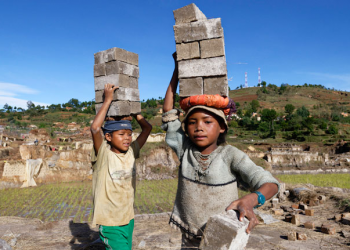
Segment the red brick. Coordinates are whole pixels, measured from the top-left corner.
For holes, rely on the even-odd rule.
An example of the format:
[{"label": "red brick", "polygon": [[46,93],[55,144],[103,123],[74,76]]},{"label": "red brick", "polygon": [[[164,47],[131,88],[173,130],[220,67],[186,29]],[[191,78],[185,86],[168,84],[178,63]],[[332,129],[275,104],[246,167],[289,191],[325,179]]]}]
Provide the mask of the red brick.
[{"label": "red brick", "polygon": [[314,209],[306,209],[305,211],[305,215],[310,216],[314,216]]},{"label": "red brick", "polygon": [[298,209],[299,208],[299,204],[292,204],[291,207],[295,209]]},{"label": "red brick", "polygon": [[292,218],[291,223],[296,225],[299,226],[300,224],[300,218],[299,214],[295,214],[297,215],[292,215]]},{"label": "red brick", "polygon": [[288,235],[288,240],[293,241],[295,241],[297,238],[296,232],[292,231],[293,232],[289,232]]},{"label": "red brick", "polygon": [[309,221],[305,223],[304,222],[304,227],[310,229],[315,229],[315,225],[314,222],[310,221]]},{"label": "red brick", "polygon": [[299,233],[298,231],[297,236],[297,240],[307,240],[307,234],[303,233]]},{"label": "red brick", "polygon": [[327,234],[334,235],[336,232],[335,227],[333,225],[329,224],[322,224],[321,229],[322,232]]},{"label": "red brick", "polygon": [[276,215],[283,215],[284,213],[285,212],[281,209],[274,209],[272,210],[275,216]]}]

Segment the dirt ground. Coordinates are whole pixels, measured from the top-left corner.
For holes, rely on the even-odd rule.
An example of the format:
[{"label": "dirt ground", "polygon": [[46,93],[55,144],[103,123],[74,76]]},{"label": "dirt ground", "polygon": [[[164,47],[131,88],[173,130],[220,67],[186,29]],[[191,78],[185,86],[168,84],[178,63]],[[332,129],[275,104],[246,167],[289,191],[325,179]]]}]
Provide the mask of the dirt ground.
[{"label": "dirt ground", "polygon": [[[334,215],[343,211],[335,205],[338,203],[332,194],[333,199],[327,199],[326,203],[312,207],[315,211],[313,216],[300,215],[301,226],[297,226],[284,221],[284,215],[276,216],[272,216],[279,221],[272,224],[261,224],[256,227],[251,234],[246,249],[312,249],[350,249],[350,225],[345,225],[333,219]],[[31,250],[50,249],[104,249],[100,243],[91,243],[99,238],[97,228],[91,228],[88,223],[73,223],[72,221],[66,220],[51,222],[43,222],[38,219],[28,219],[17,217],[0,217],[0,238],[12,245],[14,250],[21,249]],[[150,249],[154,250],[167,249],[180,249],[180,243],[181,235],[178,231],[172,230],[168,224],[169,215],[166,213],[155,215],[137,215],[135,218],[135,226],[133,244],[133,249]],[[333,235],[323,234],[320,229],[321,225],[326,222],[335,226],[337,232]],[[306,233],[307,240],[288,241],[287,236],[290,231],[302,233]],[[314,221],[316,229],[307,229],[302,225],[307,221]],[[271,214],[270,204],[267,204],[259,210],[264,213]],[[288,201],[278,204],[285,206],[291,206],[292,201]],[[331,197],[328,192],[327,197]]]}]

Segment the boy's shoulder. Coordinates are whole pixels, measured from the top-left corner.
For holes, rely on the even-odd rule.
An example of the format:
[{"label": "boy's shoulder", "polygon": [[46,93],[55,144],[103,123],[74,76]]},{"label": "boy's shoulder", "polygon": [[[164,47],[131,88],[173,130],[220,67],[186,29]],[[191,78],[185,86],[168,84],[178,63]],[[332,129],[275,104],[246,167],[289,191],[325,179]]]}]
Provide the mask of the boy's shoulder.
[{"label": "boy's shoulder", "polygon": [[244,153],[243,151],[234,146],[229,144],[227,144],[223,145],[224,152],[225,151],[240,153]]},{"label": "boy's shoulder", "polygon": [[224,160],[231,162],[231,161],[235,161],[239,159],[241,159],[247,155],[246,153],[236,147],[229,144],[225,144],[227,145],[224,145],[222,150],[221,151],[222,156]]}]

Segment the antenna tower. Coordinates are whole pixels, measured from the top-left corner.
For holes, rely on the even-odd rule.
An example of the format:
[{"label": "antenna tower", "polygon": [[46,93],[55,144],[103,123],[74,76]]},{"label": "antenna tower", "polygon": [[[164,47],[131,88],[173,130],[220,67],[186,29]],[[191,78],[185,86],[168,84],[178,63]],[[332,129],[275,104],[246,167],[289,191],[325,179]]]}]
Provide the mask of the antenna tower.
[{"label": "antenna tower", "polygon": [[248,86],[248,81],[247,72],[245,72],[245,88],[249,87]]},{"label": "antenna tower", "polygon": [[258,84],[261,85],[261,81],[260,68],[258,68]]}]

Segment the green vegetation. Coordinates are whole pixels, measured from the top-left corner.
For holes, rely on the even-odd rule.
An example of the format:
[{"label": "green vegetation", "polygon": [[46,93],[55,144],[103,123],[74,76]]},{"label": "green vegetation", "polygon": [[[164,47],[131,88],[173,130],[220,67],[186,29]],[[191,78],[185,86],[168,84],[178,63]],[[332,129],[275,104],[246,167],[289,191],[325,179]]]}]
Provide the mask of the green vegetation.
[{"label": "green vegetation", "polygon": [[350,111],[350,94],[346,92],[330,90],[320,85],[305,84],[302,86],[290,86],[287,84],[283,84],[279,87],[273,84],[267,84],[264,81],[261,88],[248,88],[235,90],[230,92],[230,97],[239,102],[237,113],[238,117],[234,117],[235,121],[230,123],[230,127],[229,136],[234,135],[240,139],[249,139],[258,140],[271,138],[271,142],[289,141],[296,142],[322,142],[326,144],[333,143],[342,139],[347,141],[350,136],[350,119],[347,115]]},{"label": "green vegetation", "polygon": [[[71,183],[60,183],[43,185],[36,187],[21,189],[17,188],[0,190],[0,216],[18,216],[28,218],[38,218],[44,221],[51,221],[71,218],[76,222],[84,222],[92,220],[92,182],[73,182]],[[177,179],[167,179],[169,180],[141,181],[137,182],[135,201],[135,214],[167,212],[172,210],[173,205],[175,198],[177,186]],[[239,195],[242,196],[246,193],[240,190]]]},{"label": "green vegetation", "polygon": [[308,183],[321,187],[336,187],[350,189],[350,175],[348,174],[301,174],[299,175],[277,175],[276,177],[283,182],[288,183],[294,184],[303,183]]}]

